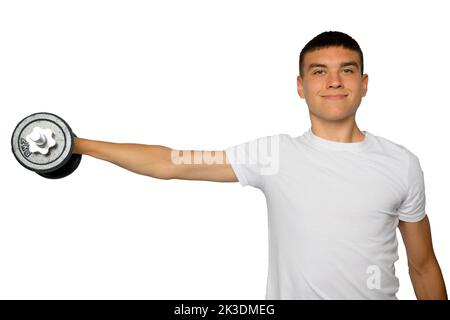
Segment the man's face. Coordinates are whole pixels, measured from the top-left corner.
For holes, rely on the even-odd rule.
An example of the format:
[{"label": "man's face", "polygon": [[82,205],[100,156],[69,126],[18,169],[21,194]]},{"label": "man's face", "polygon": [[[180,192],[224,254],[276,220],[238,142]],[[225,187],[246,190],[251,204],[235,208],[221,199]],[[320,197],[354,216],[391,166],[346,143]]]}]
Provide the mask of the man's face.
[{"label": "man's face", "polygon": [[331,121],[335,121],[347,118],[354,115],[367,91],[368,78],[367,74],[361,75],[361,67],[358,52],[340,47],[329,47],[306,53],[304,57],[303,74],[303,79],[298,75],[297,82],[298,92],[301,98],[304,98],[309,108],[310,113],[319,118]]}]

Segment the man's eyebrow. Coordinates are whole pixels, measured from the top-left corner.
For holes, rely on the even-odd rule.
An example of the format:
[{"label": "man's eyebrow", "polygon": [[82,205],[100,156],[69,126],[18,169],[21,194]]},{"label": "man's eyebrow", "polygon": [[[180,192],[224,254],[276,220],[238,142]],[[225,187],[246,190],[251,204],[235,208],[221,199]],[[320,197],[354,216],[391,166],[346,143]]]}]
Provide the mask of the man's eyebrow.
[{"label": "man's eyebrow", "polygon": [[[347,61],[349,62],[344,62],[340,64],[340,67],[352,66],[356,66],[354,67],[359,68],[359,66],[357,62],[355,61]],[[323,64],[313,63],[308,66],[308,71],[313,68],[318,67],[327,68],[327,65]]]}]

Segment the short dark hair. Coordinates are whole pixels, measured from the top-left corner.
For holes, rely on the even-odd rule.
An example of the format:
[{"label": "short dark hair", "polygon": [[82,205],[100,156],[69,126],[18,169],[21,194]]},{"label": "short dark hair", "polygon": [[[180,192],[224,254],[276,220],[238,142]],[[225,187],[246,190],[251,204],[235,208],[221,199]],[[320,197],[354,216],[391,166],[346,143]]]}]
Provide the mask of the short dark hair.
[{"label": "short dark hair", "polygon": [[361,76],[363,73],[364,68],[363,59],[363,54],[358,42],[348,35],[342,32],[336,31],[326,31],[316,36],[305,45],[300,54],[299,61],[299,72],[301,77],[303,78],[304,57],[307,52],[311,52],[319,49],[326,48],[334,46],[341,47],[355,51],[359,54],[361,69]]}]

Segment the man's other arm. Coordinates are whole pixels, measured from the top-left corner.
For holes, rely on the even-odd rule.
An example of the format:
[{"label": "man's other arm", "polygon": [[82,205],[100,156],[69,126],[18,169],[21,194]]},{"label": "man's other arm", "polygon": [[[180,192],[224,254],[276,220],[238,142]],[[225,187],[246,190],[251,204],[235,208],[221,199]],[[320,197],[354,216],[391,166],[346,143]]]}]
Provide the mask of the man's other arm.
[{"label": "man's other arm", "polygon": [[416,296],[418,300],[447,300],[447,295],[444,280],[437,260],[434,253],[429,220],[426,215],[420,222],[411,222],[399,221],[399,228],[405,245],[408,261],[409,273]]}]

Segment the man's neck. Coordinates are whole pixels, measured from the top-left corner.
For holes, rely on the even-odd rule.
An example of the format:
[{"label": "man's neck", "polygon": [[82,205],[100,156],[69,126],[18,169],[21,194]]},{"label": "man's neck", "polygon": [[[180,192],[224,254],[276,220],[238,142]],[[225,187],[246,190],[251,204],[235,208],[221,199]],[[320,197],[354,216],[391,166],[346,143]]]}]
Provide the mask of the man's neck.
[{"label": "man's neck", "polygon": [[360,142],[364,140],[365,136],[363,132],[359,129],[354,119],[349,119],[349,121],[335,122],[325,122],[321,120],[315,120],[311,119],[312,121],[311,129],[314,135],[324,139],[333,141],[337,142],[348,143]]}]

